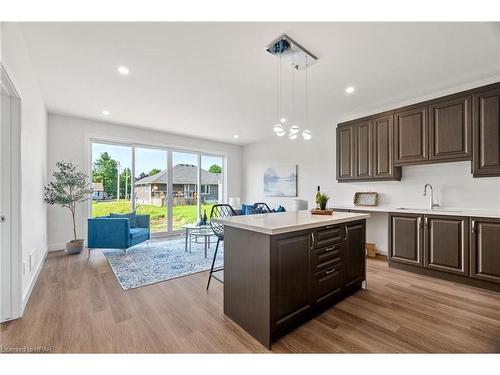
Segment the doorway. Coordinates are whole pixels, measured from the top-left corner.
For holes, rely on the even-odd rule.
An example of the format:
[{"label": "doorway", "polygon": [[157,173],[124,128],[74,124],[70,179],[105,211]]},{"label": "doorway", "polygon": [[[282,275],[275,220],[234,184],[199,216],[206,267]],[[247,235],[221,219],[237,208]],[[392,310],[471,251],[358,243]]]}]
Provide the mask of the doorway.
[{"label": "doorway", "polygon": [[6,321],[18,318],[22,315],[22,287],[21,270],[22,260],[20,242],[20,193],[21,189],[20,176],[20,158],[21,99],[3,67],[0,63],[0,87],[1,99],[0,112],[1,116],[0,141],[0,276],[0,322]]}]

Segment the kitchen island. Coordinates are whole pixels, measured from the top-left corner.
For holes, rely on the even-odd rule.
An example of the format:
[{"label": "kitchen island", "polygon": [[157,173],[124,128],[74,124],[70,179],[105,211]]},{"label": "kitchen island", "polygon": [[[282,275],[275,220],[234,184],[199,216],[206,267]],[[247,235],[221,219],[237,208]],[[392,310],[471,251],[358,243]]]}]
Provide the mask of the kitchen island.
[{"label": "kitchen island", "polygon": [[335,213],[331,215],[313,215],[308,211],[287,212],[229,217],[215,220],[225,225],[224,248],[224,313],[270,350],[272,342],[321,311],[362,288],[366,276],[365,243],[365,219],[371,215],[360,213]]}]

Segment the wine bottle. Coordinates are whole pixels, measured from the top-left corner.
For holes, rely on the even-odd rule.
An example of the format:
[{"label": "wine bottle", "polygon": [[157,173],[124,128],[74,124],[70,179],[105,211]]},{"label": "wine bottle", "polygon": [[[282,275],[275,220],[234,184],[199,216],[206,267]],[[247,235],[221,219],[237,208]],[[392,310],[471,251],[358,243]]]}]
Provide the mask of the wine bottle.
[{"label": "wine bottle", "polygon": [[316,209],[319,209],[320,207],[319,200],[320,194],[321,196],[320,190],[320,186],[317,186],[316,201]]}]

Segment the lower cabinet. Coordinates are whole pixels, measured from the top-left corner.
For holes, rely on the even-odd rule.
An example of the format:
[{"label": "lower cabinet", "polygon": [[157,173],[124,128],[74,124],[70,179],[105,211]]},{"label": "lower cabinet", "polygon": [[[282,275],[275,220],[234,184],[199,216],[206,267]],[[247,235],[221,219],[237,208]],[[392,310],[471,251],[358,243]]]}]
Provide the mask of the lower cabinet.
[{"label": "lower cabinet", "polygon": [[316,311],[327,307],[359,288],[365,279],[365,220],[344,224],[327,226],[308,231],[279,235],[272,239],[271,252],[271,288],[271,325],[273,329],[273,337],[279,336],[292,326],[305,319]]},{"label": "lower cabinet", "polygon": [[500,284],[500,219],[471,218],[471,262],[470,273],[472,278]]},{"label": "lower cabinet", "polygon": [[424,234],[425,238],[424,255],[424,268],[467,276],[469,272],[468,264],[469,258],[469,222],[468,218],[463,217],[445,216],[426,216],[424,218]]},{"label": "lower cabinet", "polygon": [[500,284],[500,219],[474,218],[456,216],[404,214],[392,213],[389,217],[389,242],[390,246],[389,257],[390,264],[396,267],[401,264],[400,268],[442,277],[476,286],[499,290],[494,284]]},{"label": "lower cabinet", "polygon": [[417,266],[422,266],[422,233],[422,215],[408,214],[401,215],[391,214],[389,217],[389,242],[390,246],[389,257],[390,261]]}]

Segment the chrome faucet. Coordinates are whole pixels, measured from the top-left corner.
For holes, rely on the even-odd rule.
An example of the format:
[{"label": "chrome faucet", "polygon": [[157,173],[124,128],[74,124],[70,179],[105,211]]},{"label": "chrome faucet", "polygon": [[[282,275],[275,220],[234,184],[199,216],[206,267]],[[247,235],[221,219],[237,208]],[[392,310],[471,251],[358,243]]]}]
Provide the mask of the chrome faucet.
[{"label": "chrome faucet", "polygon": [[433,193],[433,189],[432,185],[427,183],[424,187],[424,191],[423,196],[427,196],[427,187],[431,188],[430,189],[429,204],[429,209],[431,210],[435,208],[439,207],[439,201],[435,202],[434,203]]}]

